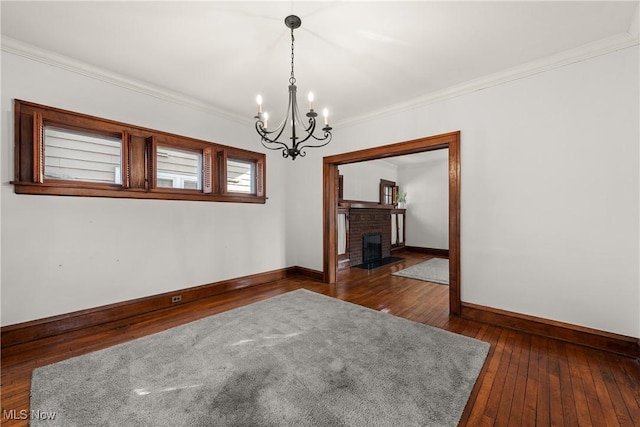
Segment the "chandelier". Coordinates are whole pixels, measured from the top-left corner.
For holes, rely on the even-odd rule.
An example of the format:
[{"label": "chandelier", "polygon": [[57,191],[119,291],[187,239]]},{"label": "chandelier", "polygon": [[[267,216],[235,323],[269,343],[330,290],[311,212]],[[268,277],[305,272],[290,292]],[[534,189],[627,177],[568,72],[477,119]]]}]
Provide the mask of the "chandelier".
[{"label": "chandelier", "polygon": [[[291,72],[289,80],[289,99],[286,114],[281,123],[274,129],[268,129],[268,113],[262,111],[262,98],[259,94],[256,99],[258,106],[258,113],[254,118],[256,119],[255,128],[261,138],[261,142],[264,147],[271,150],[281,150],[284,158],[290,157],[293,161],[298,156],[302,157],[306,155],[305,149],[326,146],[332,139],[331,128],[328,123],[328,109],[323,109],[324,123],[321,136],[315,136],[317,114],[314,110],[314,98],[312,93],[308,94],[309,110],[306,114],[306,120],[301,117],[298,107],[294,71],[294,36],[293,31],[301,26],[301,19],[297,16],[291,15],[285,18],[285,25],[291,29]],[[280,140],[288,124],[290,128],[290,133],[285,134],[284,138],[289,138],[291,146]]]}]

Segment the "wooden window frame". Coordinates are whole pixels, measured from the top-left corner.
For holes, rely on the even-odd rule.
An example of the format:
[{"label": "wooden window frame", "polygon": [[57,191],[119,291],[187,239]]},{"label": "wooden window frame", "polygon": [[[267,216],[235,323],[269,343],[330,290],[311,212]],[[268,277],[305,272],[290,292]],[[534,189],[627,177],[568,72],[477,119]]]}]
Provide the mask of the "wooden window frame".
[{"label": "wooden window frame", "polygon": [[[380,179],[380,199],[379,203],[383,205],[388,205],[397,206],[397,197],[398,187],[395,182],[387,180]],[[386,203],[386,188],[391,188],[392,192],[392,203]]]},{"label": "wooden window frame", "polygon": [[[153,136],[148,144],[150,148],[149,158],[153,159],[149,175],[150,181],[150,191],[162,193],[189,194],[203,193],[208,194],[212,193],[214,179],[216,175],[212,171],[212,161],[213,151],[210,143],[167,135],[161,135],[159,136]],[[202,189],[184,189],[164,187],[158,187],[157,183],[158,147],[173,149],[197,153],[202,156],[202,168],[201,172]]]},{"label": "wooden window frame", "polygon": [[[140,127],[15,99],[14,103],[15,125],[14,179],[12,183],[17,194],[50,195],[176,200],[252,203],[266,203],[266,158],[265,154]],[[122,184],[98,183],[49,179],[44,178],[44,127],[50,125],[60,128],[112,136],[121,136],[121,158]],[[157,146],[202,153],[202,190],[157,187]],[[255,162],[256,194],[226,192],[226,164],[214,160],[228,158]]]},{"label": "wooden window frame", "polygon": [[[90,182],[74,179],[68,180],[52,178],[47,179],[45,173],[45,131],[47,127],[53,128],[59,130],[73,132],[79,132],[84,135],[91,135],[99,137],[103,137],[116,138],[120,139],[120,182],[124,183],[124,178],[126,175],[126,170],[123,166],[124,162],[123,155],[126,151],[126,146],[125,142],[126,136],[126,132],[97,130],[75,125],[70,125],[42,119],[37,126],[37,133],[34,132],[35,137],[34,146],[34,156],[38,161],[38,169],[34,168],[34,181],[42,183],[51,181],[69,183],[82,183],[106,187],[113,187],[117,188],[123,185],[115,182],[111,183]],[[79,123],[85,125],[87,123]]]},{"label": "wooden window frame", "polygon": [[[251,152],[234,148],[229,148],[218,153],[218,167],[221,179],[218,185],[220,193],[228,197],[236,198],[239,200],[249,197],[265,197],[265,179],[266,175],[265,170],[265,158],[264,154]],[[255,163],[254,182],[255,193],[245,193],[229,191],[227,183],[227,161],[228,159],[244,162]]]}]

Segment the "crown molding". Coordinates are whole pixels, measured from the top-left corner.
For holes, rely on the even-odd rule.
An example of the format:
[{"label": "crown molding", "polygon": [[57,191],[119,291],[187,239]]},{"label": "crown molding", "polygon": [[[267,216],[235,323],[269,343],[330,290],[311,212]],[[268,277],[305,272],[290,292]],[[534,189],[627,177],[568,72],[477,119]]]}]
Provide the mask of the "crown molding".
[{"label": "crown molding", "polygon": [[252,121],[191,97],[167,89],[162,87],[153,85],[112,72],[63,55],[58,54],[6,36],[2,36],[0,47],[2,51],[20,56],[91,78],[166,101],[186,106],[201,111],[244,124],[253,123]]},{"label": "crown molding", "polygon": [[629,31],[553,55],[548,57],[469,81],[401,103],[338,122],[333,126],[349,126],[368,121],[382,116],[423,107],[427,105],[510,82],[599,56],[634,46],[639,44],[637,32],[637,17],[630,26]]}]

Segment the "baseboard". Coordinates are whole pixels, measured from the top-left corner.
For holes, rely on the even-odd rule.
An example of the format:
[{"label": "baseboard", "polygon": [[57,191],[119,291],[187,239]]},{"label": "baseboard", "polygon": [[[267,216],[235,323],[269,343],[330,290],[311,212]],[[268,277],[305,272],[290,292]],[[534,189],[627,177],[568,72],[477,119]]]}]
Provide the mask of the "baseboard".
[{"label": "baseboard", "polygon": [[405,246],[405,250],[412,252],[420,253],[438,257],[444,257],[449,258],[449,249],[439,249],[422,247],[412,246]]},{"label": "baseboard", "polygon": [[461,317],[467,319],[526,332],[533,334],[556,339],[638,359],[640,358],[640,339],[570,324],[507,311],[479,305],[463,302],[462,307]]},{"label": "baseboard", "polygon": [[303,276],[307,278],[319,281],[323,281],[323,272],[317,270],[311,269],[304,267],[296,266],[295,269],[295,273],[298,275]]},{"label": "baseboard", "polygon": [[[183,304],[238,289],[265,284],[287,278],[302,276],[316,280],[323,280],[322,272],[302,267],[295,266],[208,284],[121,302],[17,324],[4,326],[0,328],[1,349],[15,345],[76,330],[85,328]],[[172,298],[178,296],[182,297],[179,302],[172,302]]]}]

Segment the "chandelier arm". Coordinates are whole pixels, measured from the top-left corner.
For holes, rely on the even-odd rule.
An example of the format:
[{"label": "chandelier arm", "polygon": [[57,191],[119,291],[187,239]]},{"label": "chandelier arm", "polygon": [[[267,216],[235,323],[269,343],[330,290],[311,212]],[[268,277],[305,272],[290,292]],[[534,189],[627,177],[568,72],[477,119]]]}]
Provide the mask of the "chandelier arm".
[{"label": "chandelier arm", "polygon": [[315,148],[321,147],[327,145],[331,141],[332,137],[331,130],[333,129],[327,125],[321,130],[324,132],[323,137],[319,137],[315,135],[315,131],[316,123],[315,117],[309,117],[310,127],[314,128],[313,129],[306,138],[301,142],[304,142],[311,138],[311,137],[317,141],[327,141],[321,144],[307,144],[302,146],[301,149],[310,147]]},{"label": "chandelier arm", "polygon": [[309,126],[305,129],[306,135],[304,138],[297,142],[296,147],[302,146],[301,145],[305,142],[312,137],[316,138],[317,139],[313,134],[315,130],[315,118],[310,116],[309,121]]},{"label": "chandelier arm", "polygon": [[[274,147],[266,145],[264,141],[262,139],[261,142],[264,148],[271,150],[279,150],[286,149],[286,145],[276,141],[275,143],[282,145],[282,147]],[[269,142],[267,143],[271,143],[273,142]]]},{"label": "chandelier arm", "polygon": [[[266,131],[264,127],[264,123],[260,120],[258,120],[255,125],[256,129],[258,133],[261,137],[261,142],[264,147],[271,150],[277,150],[282,148],[280,147],[272,147],[265,145],[265,142],[272,144],[277,144],[285,148],[287,148],[286,144],[277,140],[282,133],[285,127],[282,123],[275,131],[271,132]],[[274,139],[270,139],[267,135],[274,133],[279,130],[278,136]]]},{"label": "chandelier arm", "polygon": [[[284,118],[274,131],[269,132],[264,126],[264,123],[259,115],[256,124],[256,128],[261,138],[262,145],[269,149],[275,150],[278,149],[282,149],[279,147],[267,147],[264,143],[278,144],[284,149],[289,149],[285,142],[278,141],[286,128],[286,124],[291,111],[292,99],[295,100],[295,96],[291,96],[295,93],[295,87],[290,86],[289,91],[289,101],[286,113]],[[274,134],[278,133],[273,139],[268,137],[268,135]]]},{"label": "chandelier arm", "polygon": [[[327,138],[331,139],[333,137],[332,136],[331,132],[332,128],[328,126],[325,126],[322,130],[324,136],[321,138],[316,136],[315,134],[311,136],[316,140],[319,141],[323,141],[327,139]],[[318,146],[323,146],[327,144],[328,143],[324,143],[324,144]]]},{"label": "chandelier arm", "polygon": [[319,141],[323,141],[327,140],[324,143],[315,145],[314,144],[310,144],[304,145],[297,149],[302,150],[306,148],[317,148],[322,147],[328,144],[332,139],[332,135],[329,131],[325,131],[325,135],[324,138],[319,138],[315,136],[313,136],[313,138]]},{"label": "chandelier arm", "polygon": [[[308,136],[302,139],[298,134],[296,125],[302,123],[300,117],[301,117],[297,102],[297,99],[294,90],[293,94],[292,99],[290,103],[292,112],[291,111],[292,129],[292,148],[295,149],[308,138]],[[303,126],[304,131],[306,131]]]},{"label": "chandelier arm", "polygon": [[[299,155],[303,158],[306,154],[305,148],[317,148],[322,147],[326,145],[330,142],[332,138],[330,133],[329,132],[328,139],[325,143],[318,145],[305,145],[298,147]],[[326,135],[324,139],[323,137],[322,139],[314,137],[316,139],[322,140],[327,139]]]},{"label": "chandelier arm", "polygon": [[316,124],[316,119],[313,117],[309,117],[309,125],[305,130],[305,132],[312,134],[315,130]]},{"label": "chandelier arm", "polygon": [[[277,140],[282,133],[286,126],[286,118],[278,127],[276,131],[270,132],[264,130],[263,124],[260,120],[256,124],[256,128],[261,137],[260,141],[262,146],[267,149],[272,150],[281,150],[283,158],[288,158],[290,150],[286,144]],[[273,140],[267,137],[267,134],[274,133],[279,130],[278,136]],[[266,144],[275,144],[279,146],[270,146]]]},{"label": "chandelier arm", "polygon": [[[263,141],[269,143],[283,145],[281,146],[286,147],[286,144],[278,140],[282,134],[285,128],[284,123],[282,123],[277,129],[271,132],[258,130],[258,132],[261,137],[261,141]],[[278,132],[277,136],[273,139],[268,137],[267,135],[268,135],[276,133],[277,132]]]}]

